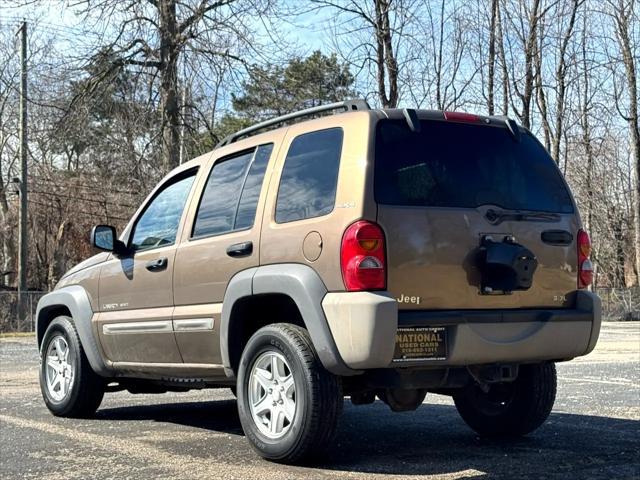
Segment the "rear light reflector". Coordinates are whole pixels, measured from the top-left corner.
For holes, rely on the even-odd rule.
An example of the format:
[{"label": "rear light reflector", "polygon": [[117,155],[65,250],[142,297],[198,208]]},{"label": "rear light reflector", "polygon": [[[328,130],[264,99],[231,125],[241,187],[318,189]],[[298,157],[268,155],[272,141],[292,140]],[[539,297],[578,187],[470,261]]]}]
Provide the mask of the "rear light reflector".
[{"label": "rear light reflector", "polygon": [[386,263],[384,234],[380,226],[372,222],[362,220],[354,223],[347,228],[343,236],[341,247],[341,270],[346,289],[350,291],[381,290],[386,289]]},{"label": "rear light reflector", "polygon": [[471,123],[477,123],[481,121],[480,117],[474,114],[467,113],[463,112],[453,112],[445,111],[444,116],[445,120],[450,121],[462,122]]},{"label": "rear light reflector", "polygon": [[590,258],[591,250],[591,242],[588,234],[584,229],[579,229],[577,236],[578,271],[578,288],[581,289],[587,288],[593,282],[593,265]]}]

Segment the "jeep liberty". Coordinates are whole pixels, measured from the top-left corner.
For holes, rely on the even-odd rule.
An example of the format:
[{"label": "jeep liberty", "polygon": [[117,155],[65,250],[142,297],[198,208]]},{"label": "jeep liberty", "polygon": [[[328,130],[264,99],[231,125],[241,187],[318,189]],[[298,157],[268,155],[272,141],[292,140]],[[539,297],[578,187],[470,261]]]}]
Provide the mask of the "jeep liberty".
[{"label": "jeep liberty", "polygon": [[557,166],[533,135],[510,119],[451,112],[404,109],[371,109],[360,99],[309,109],[255,125],[225,138],[216,149],[176,168],[153,190],[118,237],[112,226],[98,225],[91,232],[91,243],[102,252],[72,268],[37,306],[37,340],[41,357],[40,382],[45,404],[54,415],[76,418],[94,414],[106,392],[156,393],[208,388],[230,388],[236,394],[240,420],[248,441],[263,458],[294,464],[317,456],[331,443],[346,395],[357,406],[380,400],[396,412],[419,408],[428,393],[451,395],[463,420],[480,435],[509,437],[531,433],[547,419],[556,397],[556,363],[590,353],[597,342],[601,320],[600,300],[588,289],[592,279],[591,246],[571,194]]}]

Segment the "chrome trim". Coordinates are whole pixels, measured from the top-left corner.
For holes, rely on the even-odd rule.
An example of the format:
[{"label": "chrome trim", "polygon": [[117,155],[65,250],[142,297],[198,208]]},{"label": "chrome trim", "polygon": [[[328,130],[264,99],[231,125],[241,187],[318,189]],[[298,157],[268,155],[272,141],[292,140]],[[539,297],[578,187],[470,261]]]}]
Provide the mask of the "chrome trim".
[{"label": "chrome trim", "polygon": [[179,332],[204,331],[213,330],[214,326],[214,318],[201,318],[199,319],[179,319],[173,321],[173,325],[174,331]]},{"label": "chrome trim", "polygon": [[171,319],[164,321],[132,322],[125,322],[105,324],[103,326],[103,334],[107,335],[112,334],[124,334],[147,333],[157,333],[172,332],[173,330]]}]

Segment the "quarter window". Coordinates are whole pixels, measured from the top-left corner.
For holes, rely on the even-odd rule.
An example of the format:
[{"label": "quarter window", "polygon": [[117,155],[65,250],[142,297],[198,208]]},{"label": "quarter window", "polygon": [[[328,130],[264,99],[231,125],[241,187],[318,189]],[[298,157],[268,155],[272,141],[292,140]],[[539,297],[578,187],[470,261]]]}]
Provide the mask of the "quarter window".
[{"label": "quarter window", "polygon": [[274,144],[267,144],[216,163],[212,169],[202,196],[193,230],[193,237],[211,236],[249,228],[253,226],[258,201],[263,182],[267,164]]},{"label": "quarter window", "polygon": [[192,172],[170,184],[160,191],[151,201],[137,221],[132,237],[131,248],[137,251],[174,244],[176,239],[179,224],[196,172]]},{"label": "quarter window", "polygon": [[300,135],[294,139],[288,151],[281,177],[277,200],[275,217],[277,223],[283,223],[326,215],[332,211],[334,207],[343,136],[343,131],[339,127]]}]

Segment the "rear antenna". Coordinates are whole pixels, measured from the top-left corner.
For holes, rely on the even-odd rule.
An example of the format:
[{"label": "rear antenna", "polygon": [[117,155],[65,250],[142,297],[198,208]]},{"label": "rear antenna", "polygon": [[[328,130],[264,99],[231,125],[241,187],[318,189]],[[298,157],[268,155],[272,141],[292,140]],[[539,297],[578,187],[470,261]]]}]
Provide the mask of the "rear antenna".
[{"label": "rear antenna", "polygon": [[408,109],[403,109],[403,114],[411,131],[418,134],[421,130],[421,126],[415,109]]}]

